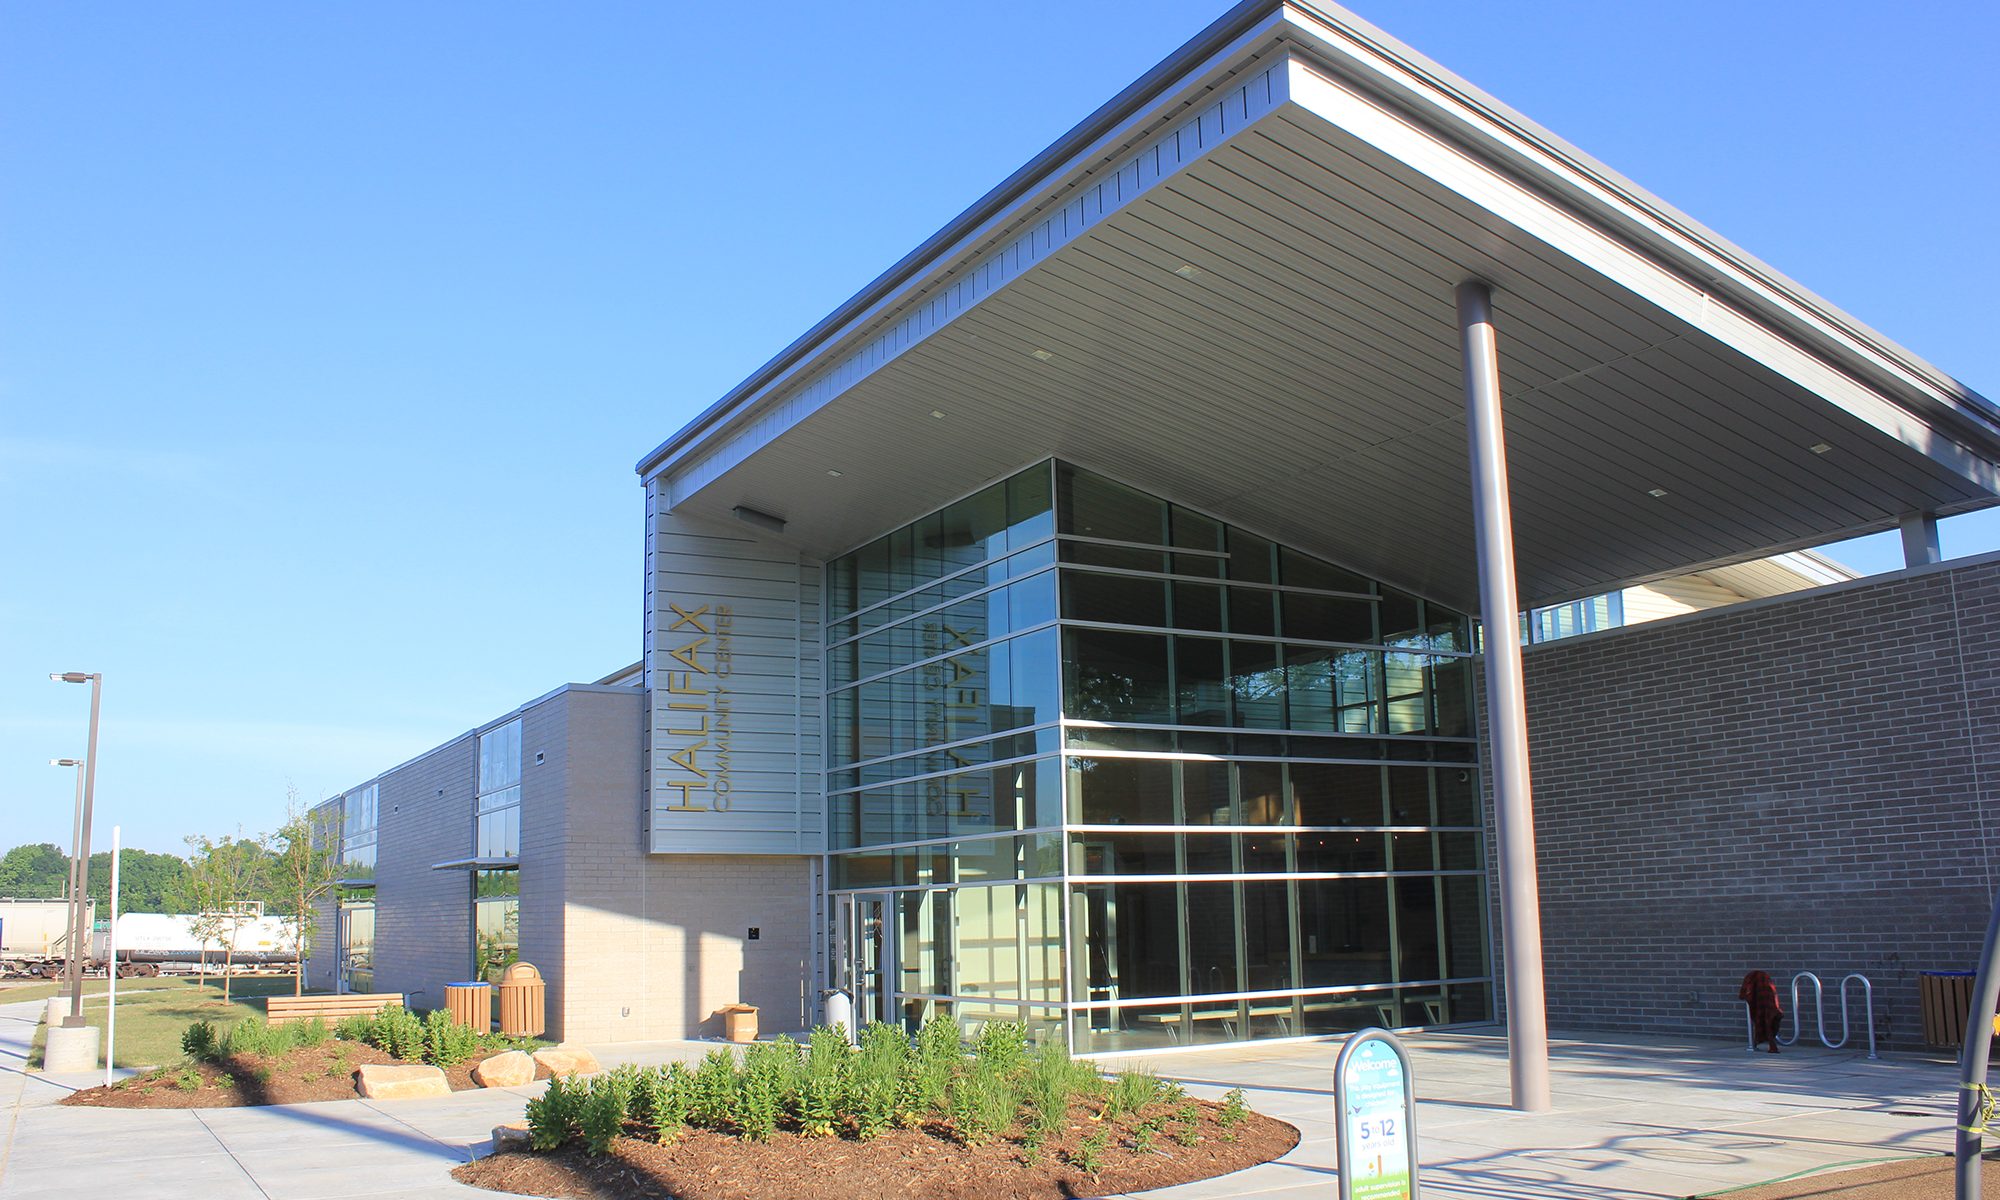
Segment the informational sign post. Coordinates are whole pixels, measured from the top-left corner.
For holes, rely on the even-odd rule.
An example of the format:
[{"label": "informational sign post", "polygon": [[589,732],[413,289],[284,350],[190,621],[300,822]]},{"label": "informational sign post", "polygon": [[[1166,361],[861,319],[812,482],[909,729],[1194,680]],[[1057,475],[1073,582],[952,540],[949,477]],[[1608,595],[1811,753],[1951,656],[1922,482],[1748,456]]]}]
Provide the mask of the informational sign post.
[{"label": "informational sign post", "polygon": [[1350,1037],[1336,1060],[1336,1088],[1339,1200],[1419,1200],[1418,1154],[1414,1106],[1414,1082],[1406,1051],[1393,1035],[1381,1029],[1366,1029]]}]

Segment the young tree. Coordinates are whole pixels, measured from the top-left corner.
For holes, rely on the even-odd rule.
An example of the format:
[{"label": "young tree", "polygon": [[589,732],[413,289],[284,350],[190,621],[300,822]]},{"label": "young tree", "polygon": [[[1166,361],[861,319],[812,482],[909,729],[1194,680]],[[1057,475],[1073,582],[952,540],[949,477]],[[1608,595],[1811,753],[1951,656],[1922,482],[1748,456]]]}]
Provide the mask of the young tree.
[{"label": "young tree", "polygon": [[190,849],[189,868],[182,897],[191,914],[190,925],[199,942],[202,978],[205,983],[206,948],[210,942],[221,942],[224,959],[224,1000],[228,1000],[236,939],[243,926],[256,917],[259,906],[251,902],[267,884],[272,856],[264,840],[241,835],[212,839],[204,835],[190,835],[186,840]]},{"label": "young tree", "polygon": [[285,824],[273,835],[274,873],[290,913],[285,919],[298,960],[294,995],[302,994],[306,962],[318,931],[319,902],[333,891],[338,875],[339,848],[336,831],[319,827],[308,808],[300,803],[296,788],[288,788],[288,801]]}]

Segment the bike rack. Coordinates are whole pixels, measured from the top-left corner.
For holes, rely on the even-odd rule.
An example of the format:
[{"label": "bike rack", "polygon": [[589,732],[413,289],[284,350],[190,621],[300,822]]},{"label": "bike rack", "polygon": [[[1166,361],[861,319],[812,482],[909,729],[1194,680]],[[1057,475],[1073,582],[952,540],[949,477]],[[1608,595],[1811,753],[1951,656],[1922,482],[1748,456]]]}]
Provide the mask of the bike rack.
[{"label": "bike rack", "polygon": [[[1847,1044],[1850,1034],[1848,988],[1849,982],[1859,982],[1863,993],[1865,1026],[1867,1031],[1869,1059],[1878,1059],[1872,1011],[1872,982],[1859,972],[1843,975],[1839,985],[1841,1035],[1838,1040],[1828,1039],[1826,1032],[1823,985],[1818,976],[1811,972],[1800,972],[1792,978],[1792,1005],[1793,1032],[1789,1038],[1779,1035],[1776,1039],[1780,1045],[1790,1046],[1798,1042],[1803,1025],[1801,999],[1801,981],[1810,981],[1814,992],[1816,1030],[1819,1041],[1828,1049],[1840,1049]],[[1751,1052],[1756,1049],[1754,1025],[1747,1001],[1745,1006],[1746,1032]]]}]

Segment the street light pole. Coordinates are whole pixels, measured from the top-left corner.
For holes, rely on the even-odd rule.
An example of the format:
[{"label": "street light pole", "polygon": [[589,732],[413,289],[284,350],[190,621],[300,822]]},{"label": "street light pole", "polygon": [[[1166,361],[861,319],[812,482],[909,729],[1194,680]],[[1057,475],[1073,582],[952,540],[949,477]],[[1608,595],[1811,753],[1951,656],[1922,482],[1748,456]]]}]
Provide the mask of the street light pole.
[{"label": "street light pole", "polygon": [[71,997],[71,1013],[64,1021],[64,1027],[79,1028],[86,1024],[83,1014],[83,972],[88,934],[87,925],[87,883],[102,677],[98,673],[67,672],[50,674],[51,680],[68,683],[89,683],[91,687],[91,705],[87,746],[81,774],[82,784],[76,822],[76,835],[71,871],[72,880],[69,945],[66,960],[66,985]]}]

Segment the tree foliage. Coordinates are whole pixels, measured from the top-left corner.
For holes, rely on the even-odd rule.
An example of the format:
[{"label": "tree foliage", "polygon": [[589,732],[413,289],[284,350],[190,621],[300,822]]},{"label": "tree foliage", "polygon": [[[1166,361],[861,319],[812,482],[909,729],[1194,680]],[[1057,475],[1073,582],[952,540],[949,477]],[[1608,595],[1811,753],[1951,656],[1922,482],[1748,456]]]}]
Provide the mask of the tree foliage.
[{"label": "tree foliage", "polygon": [[271,837],[276,850],[273,864],[276,889],[283,894],[287,911],[286,925],[291,933],[300,968],[295,978],[295,994],[302,992],[305,965],[318,932],[319,902],[333,891],[338,875],[339,845],[336,832],[317,826],[311,811],[300,803],[296,789],[289,791],[285,824]]},{"label": "tree foliage", "polygon": [[[178,894],[187,871],[186,861],[176,856],[127,847],[120,852],[120,910],[130,912],[174,912],[172,898]],[[60,898],[68,887],[68,855],[50,842],[15,847],[0,856],[0,896],[23,898]],[[101,913],[108,905],[111,852],[105,851],[91,855],[88,895],[99,903]]]},{"label": "tree foliage", "polygon": [[205,966],[207,945],[216,944],[223,952],[225,1002],[230,998],[230,975],[237,934],[254,917],[248,901],[259,899],[272,885],[274,855],[265,840],[242,835],[217,839],[202,835],[190,835],[186,840],[190,850],[188,872],[181,898],[192,931],[203,946],[202,962]]}]

